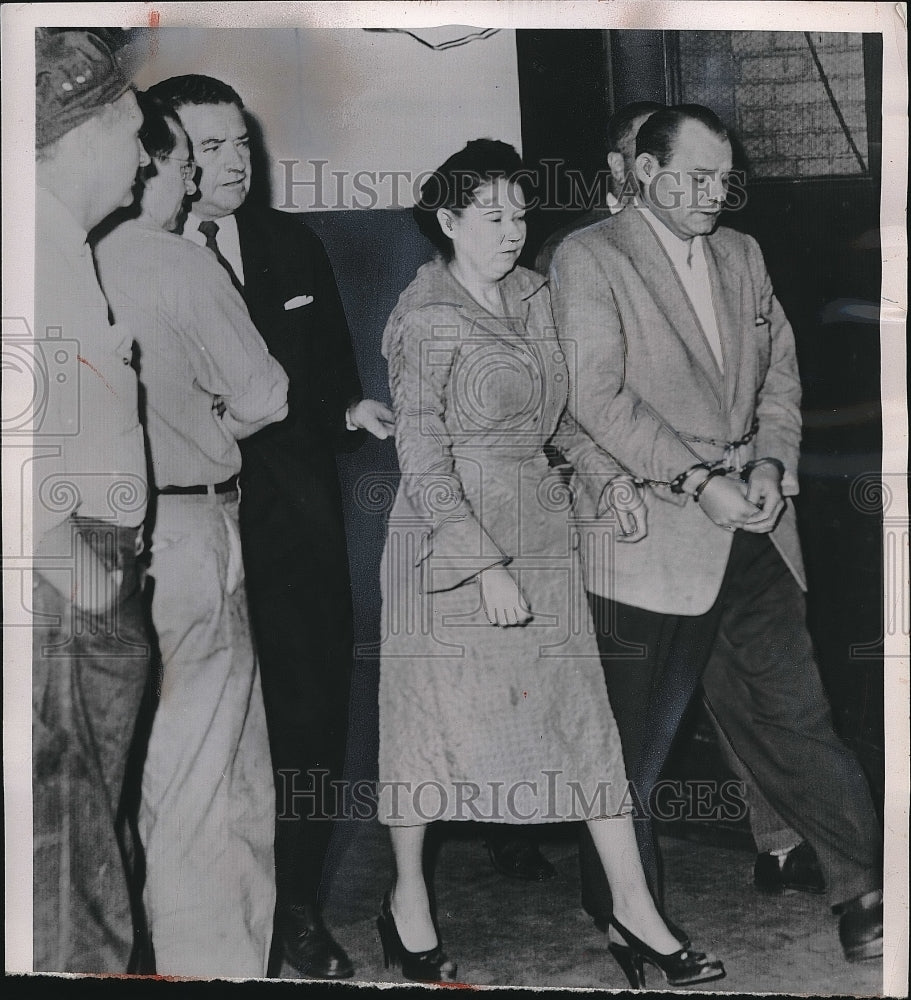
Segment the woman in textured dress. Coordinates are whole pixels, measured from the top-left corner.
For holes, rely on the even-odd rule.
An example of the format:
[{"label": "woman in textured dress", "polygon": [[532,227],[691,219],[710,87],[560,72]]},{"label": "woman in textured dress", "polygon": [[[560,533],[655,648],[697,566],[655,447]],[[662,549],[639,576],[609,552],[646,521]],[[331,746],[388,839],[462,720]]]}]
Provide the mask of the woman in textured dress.
[{"label": "woman in textured dress", "polygon": [[473,141],[443,164],[424,184],[415,218],[443,255],[422,268],[400,298],[384,332],[383,352],[388,361],[401,478],[389,523],[382,567],[383,610],[380,693],[379,819],[390,828],[397,878],[377,921],[387,962],[399,962],[407,979],[454,981],[457,967],[442,951],[423,876],[422,855],[426,825],[437,818],[526,823],[586,820],[613,892],[616,939],[610,948],[634,985],[642,985],[642,959],[660,967],[671,986],[721,977],[722,963],[685,946],[668,930],[648,893],[625,800],[626,781],[618,733],[610,708],[588,612],[569,513],[569,495],[542,450],[547,442],[561,450],[583,480],[599,493],[620,470],[565,416],[570,361],[556,339],[545,279],[516,265],[525,240],[525,172],[513,147],[486,139]]}]

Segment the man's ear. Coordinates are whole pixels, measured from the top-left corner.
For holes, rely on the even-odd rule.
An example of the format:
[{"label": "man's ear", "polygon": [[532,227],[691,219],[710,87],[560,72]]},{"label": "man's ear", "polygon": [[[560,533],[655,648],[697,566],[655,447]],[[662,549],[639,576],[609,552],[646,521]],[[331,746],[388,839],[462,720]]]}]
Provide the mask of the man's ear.
[{"label": "man's ear", "polygon": [[656,159],[651,153],[643,152],[636,157],[635,166],[635,172],[636,176],[644,188],[648,188],[655,178],[657,174],[659,165]]},{"label": "man's ear", "polygon": [[436,211],[436,217],[442,231],[446,236],[451,237],[453,229],[453,214],[449,209],[441,208]]},{"label": "man's ear", "polygon": [[623,186],[625,179],[625,166],[623,157],[620,152],[613,151],[608,153],[607,158],[607,162],[613,181],[619,187]]}]

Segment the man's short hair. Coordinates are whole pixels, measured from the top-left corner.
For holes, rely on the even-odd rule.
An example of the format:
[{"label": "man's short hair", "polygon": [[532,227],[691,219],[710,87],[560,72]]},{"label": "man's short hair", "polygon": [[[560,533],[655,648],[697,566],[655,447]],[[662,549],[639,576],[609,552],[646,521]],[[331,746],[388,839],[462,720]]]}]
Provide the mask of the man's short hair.
[{"label": "man's short hair", "polygon": [[147,92],[136,92],[137,102],[143,114],[143,124],[139,132],[139,140],[150,157],[165,157],[172,153],[176,145],[177,139],[175,128],[180,128],[180,124],[175,112],[170,109],[164,102]]},{"label": "man's short hair", "polygon": [[606,131],[608,152],[617,152],[622,154],[626,145],[631,138],[631,134],[636,120],[641,117],[662,110],[665,106],[653,101],[637,101],[628,104],[616,111],[608,121]]},{"label": "man's short hair", "polygon": [[683,125],[688,121],[695,121],[701,124],[720,139],[729,140],[728,132],[718,116],[708,108],[697,104],[682,104],[658,110],[642,124],[636,139],[636,156],[646,153],[653,155],[661,166],[665,166],[672,157],[678,134]]},{"label": "man's short hair", "polygon": [[215,78],[199,74],[188,74],[169,78],[149,88],[147,93],[156,98],[175,111],[186,105],[231,104],[243,111],[244,105],[238,93],[229,85]]}]

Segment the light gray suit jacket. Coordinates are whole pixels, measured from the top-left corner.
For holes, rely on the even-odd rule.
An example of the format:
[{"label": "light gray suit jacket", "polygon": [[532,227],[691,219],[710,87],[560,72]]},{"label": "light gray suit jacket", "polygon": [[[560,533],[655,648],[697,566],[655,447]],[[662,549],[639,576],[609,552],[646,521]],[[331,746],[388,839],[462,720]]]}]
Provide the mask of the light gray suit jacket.
[{"label": "light gray suit jacket", "polygon": [[[800,436],[800,386],[792,330],[774,294],[758,245],[752,238],[722,227],[706,239],[706,253],[724,360],[723,375],[669,257],[639,208],[629,207],[620,214],[568,235],[555,255],[551,271],[551,289],[559,337],[573,343],[577,369],[571,372],[570,411],[594,441],[637,477],[666,484],[697,462],[722,458],[725,443],[743,438],[758,419],[756,436],[741,449],[741,460],[772,456],[784,464],[783,493],[796,494]],[[673,493],[667,486],[648,485],[644,497],[648,511],[648,535],[637,543],[615,544],[615,525],[596,520],[592,496],[579,489],[577,507],[589,590],[615,600],[661,613],[696,615],[708,611],[718,594],[734,535],[712,523],[691,498]],[[771,538],[803,588],[803,566],[793,507],[789,504]]]}]

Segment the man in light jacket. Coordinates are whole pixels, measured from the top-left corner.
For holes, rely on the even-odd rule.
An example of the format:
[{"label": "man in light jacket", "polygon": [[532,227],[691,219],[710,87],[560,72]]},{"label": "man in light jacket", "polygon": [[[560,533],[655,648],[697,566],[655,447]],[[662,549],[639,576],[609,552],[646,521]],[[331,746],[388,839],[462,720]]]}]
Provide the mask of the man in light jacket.
[{"label": "man in light jacket", "polygon": [[[566,238],[554,258],[550,277],[559,336],[574,343],[578,361],[569,407],[587,432],[638,480],[648,508],[648,535],[633,545],[613,546],[608,532],[595,532],[585,543],[589,596],[629,774],[645,806],[685,709],[719,636],[729,641],[738,654],[723,670],[715,659],[702,678],[707,700],[736,750],[778,812],[815,847],[834,906],[845,956],[852,961],[882,954],[881,834],[860,764],[835,735],[804,618],[803,567],[794,511],[785,498],[796,494],[800,435],[800,386],[792,330],[774,294],[757,244],[750,238],[716,225],[727,195],[732,163],[731,144],[717,115],[702,106],[686,105],[655,112],[637,136],[636,172],[641,203]],[[644,865],[657,889],[657,863],[650,823],[638,823]]]}]

